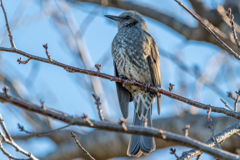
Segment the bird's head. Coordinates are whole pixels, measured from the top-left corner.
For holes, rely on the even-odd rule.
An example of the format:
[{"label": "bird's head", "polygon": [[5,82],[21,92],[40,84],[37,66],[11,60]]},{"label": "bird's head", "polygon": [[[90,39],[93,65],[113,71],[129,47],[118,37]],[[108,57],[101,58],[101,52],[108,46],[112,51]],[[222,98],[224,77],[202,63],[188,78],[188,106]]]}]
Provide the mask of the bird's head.
[{"label": "bird's head", "polygon": [[135,11],[127,11],[125,12],[124,12],[120,15],[119,16],[105,15],[105,17],[109,18],[117,22],[118,28],[119,29],[123,28],[124,27],[130,27],[134,26],[138,27],[147,31],[147,26],[141,14]]}]

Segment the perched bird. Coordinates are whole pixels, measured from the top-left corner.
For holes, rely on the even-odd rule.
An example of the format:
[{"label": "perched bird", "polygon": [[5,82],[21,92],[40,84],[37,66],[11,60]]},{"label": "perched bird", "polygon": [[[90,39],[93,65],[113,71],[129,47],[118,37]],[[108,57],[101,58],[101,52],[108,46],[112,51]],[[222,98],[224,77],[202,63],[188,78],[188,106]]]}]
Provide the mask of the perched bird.
[{"label": "perched bird", "polygon": [[[146,86],[150,84],[151,86],[161,87],[160,62],[158,50],[155,42],[151,35],[148,32],[147,26],[141,14],[135,11],[127,11],[118,16],[105,15],[105,17],[109,18],[117,22],[118,28],[118,32],[115,37],[112,43],[112,53],[114,62],[115,74],[116,76],[126,78],[130,80],[141,82],[145,84]],[[129,102],[133,101],[135,109],[134,114],[133,124],[140,126],[145,126],[146,122],[148,127],[152,127],[152,105],[156,97],[157,97],[158,114],[160,115],[160,107],[161,95],[151,92],[139,87],[123,84],[116,81],[116,85],[118,96],[119,104],[124,118],[128,118],[128,108]],[[150,137],[138,135],[132,135],[129,144],[127,154],[130,156],[134,156],[138,157],[142,155],[142,153],[147,154],[155,150],[155,141],[153,137]]]}]

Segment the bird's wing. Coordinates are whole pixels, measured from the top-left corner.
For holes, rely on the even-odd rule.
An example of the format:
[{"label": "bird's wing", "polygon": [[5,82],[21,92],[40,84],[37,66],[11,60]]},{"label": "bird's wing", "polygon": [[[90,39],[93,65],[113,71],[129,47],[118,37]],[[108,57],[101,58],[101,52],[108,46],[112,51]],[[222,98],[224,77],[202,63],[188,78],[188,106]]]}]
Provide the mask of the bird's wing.
[{"label": "bird's wing", "polygon": [[[150,47],[151,47],[151,51],[148,56],[147,58],[152,80],[154,86],[159,87],[161,87],[161,81],[160,64],[159,54],[158,51],[157,46],[153,38],[149,35],[151,38],[152,39],[152,43]],[[160,106],[161,100],[161,96],[158,92],[157,97],[158,114],[160,115]]]},{"label": "bird's wing", "polygon": [[[116,82],[116,86],[118,97],[119,103],[123,117],[126,119],[128,116],[128,106],[129,102],[133,101],[132,100],[132,97],[130,92],[125,88],[123,87],[122,83]],[[114,70],[115,76],[119,77],[116,66],[115,61],[114,63]]]}]

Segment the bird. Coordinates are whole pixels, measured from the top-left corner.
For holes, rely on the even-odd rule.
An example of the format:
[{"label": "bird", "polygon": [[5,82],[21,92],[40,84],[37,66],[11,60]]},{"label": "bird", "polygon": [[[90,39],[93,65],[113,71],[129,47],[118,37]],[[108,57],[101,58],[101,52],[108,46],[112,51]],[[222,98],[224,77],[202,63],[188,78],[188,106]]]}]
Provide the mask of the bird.
[{"label": "bird", "polygon": [[[120,16],[106,15],[104,16],[116,21],[118,27],[118,31],[114,38],[112,42],[112,53],[114,65],[114,70],[115,76],[127,79],[133,81],[142,82],[147,88],[149,85],[157,87],[161,87],[160,59],[157,46],[153,38],[149,33],[146,23],[141,14],[135,11],[124,11]],[[129,107],[129,103],[133,101],[134,105],[134,109],[133,124],[138,126],[147,127],[152,127],[152,105],[157,97],[158,114],[160,115],[160,110],[161,94],[152,92],[140,87],[120,83],[116,81],[116,86],[120,108],[123,116],[126,120],[128,117]],[[129,142],[127,153],[128,156],[140,157],[143,154],[147,155],[155,150],[156,146],[154,138],[141,135],[131,135],[131,138]]]}]

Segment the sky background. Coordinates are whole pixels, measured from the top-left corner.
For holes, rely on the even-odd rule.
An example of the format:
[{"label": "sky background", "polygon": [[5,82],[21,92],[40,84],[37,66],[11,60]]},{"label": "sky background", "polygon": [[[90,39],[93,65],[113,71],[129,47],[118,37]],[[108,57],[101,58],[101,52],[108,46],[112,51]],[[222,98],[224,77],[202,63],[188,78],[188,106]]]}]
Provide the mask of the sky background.
[{"label": "sky background", "polygon": [[[0,72],[13,81],[18,87],[24,98],[34,103],[39,104],[39,99],[44,100],[46,106],[73,115],[82,115],[82,113],[87,113],[90,119],[94,119],[98,120],[97,110],[91,98],[91,94],[81,82],[86,76],[79,75],[79,73],[69,73],[59,67],[31,60],[27,65],[19,65],[16,60],[21,56],[13,53],[0,52]],[[8,19],[10,23],[21,14],[22,20],[16,25],[11,25],[13,34],[13,38],[17,48],[31,54],[47,58],[42,44],[48,43],[48,51],[53,59],[63,63],[78,67],[82,67],[77,60],[77,56],[71,53],[64,40],[49,16],[42,12],[42,8],[39,1],[35,0],[3,0]],[[111,53],[111,43],[117,31],[117,25],[104,17],[105,14],[114,15],[122,14],[123,10],[112,8],[107,8],[99,7],[95,16],[88,17],[92,20],[86,29],[81,25],[91,11],[95,9],[96,5],[84,3],[82,4],[71,4],[70,6],[78,25],[83,31],[83,38],[92,60],[94,64],[101,63],[102,65],[101,69],[103,73],[113,75],[113,69]],[[167,51],[171,54],[176,55],[189,67],[198,66],[199,70],[202,72],[210,57],[220,51],[219,47],[203,42],[188,41],[182,36],[166,26],[149,18],[144,17],[147,23],[149,32],[155,40],[159,48]],[[183,80],[188,87],[185,96],[208,104],[212,104],[218,106],[223,106],[219,99],[223,98],[205,86],[199,96],[195,97],[193,95],[196,84],[196,78],[188,74],[180,69],[168,59],[160,55],[162,82],[162,88],[168,90],[169,83],[180,84]],[[132,0],[135,2],[157,9],[174,17],[190,26],[196,26],[197,22],[185,11],[172,0],[157,0],[153,1],[141,0]],[[7,104],[0,104],[0,111],[11,134],[14,135],[24,135],[17,127],[18,123],[22,124],[28,130],[33,129],[26,120],[20,113],[20,109]],[[108,99],[107,106],[103,106],[105,116],[116,121],[122,116],[118,107],[116,91],[114,82],[101,79],[106,97]],[[32,138],[26,142],[24,141],[16,141],[20,146],[32,153],[37,157],[42,157],[53,151],[56,147],[53,142],[47,138]],[[168,117],[176,115],[180,110],[189,109],[191,106],[176,101],[162,95],[162,102],[161,117]],[[6,33],[5,23],[2,11],[0,11],[0,45],[6,47],[11,47]],[[232,91],[240,85],[236,83],[232,84],[223,83],[223,78],[220,73],[215,78],[223,92]],[[169,155],[169,148],[158,150],[146,158],[155,159],[160,155],[166,159],[174,159],[173,155]],[[205,4],[210,8],[214,8],[218,5],[223,3],[223,0],[204,0]],[[16,153],[12,147],[5,145],[3,146],[14,156],[21,156],[21,154]],[[24,11],[17,11],[19,7],[24,3],[29,4]],[[188,149],[181,147],[177,147],[177,154],[179,155]],[[158,118],[156,104],[154,104],[153,111],[153,118]],[[64,125],[63,123],[53,120],[54,127],[59,127]],[[176,85],[174,92],[180,94],[181,90],[181,85]],[[192,8],[187,0],[181,0],[188,8]],[[197,113],[206,114],[206,111],[195,109]],[[206,153],[201,159],[212,159]],[[237,63],[232,57],[227,56],[233,64]],[[131,104],[129,115],[133,114],[133,108]],[[0,159],[5,159],[7,158],[0,153]],[[69,127],[77,131],[79,127]],[[132,122],[132,116],[129,117],[128,122]],[[93,129],[83,128],[89,132]],[[0,83],[1,88],[6,84]],[[213,116],[222,115],[212,113]],[[102,64],[104,56],[106,60]],[[93,66],[92,70],[97,70]],[[231,100],[229,104],[234,104]],[[118,159],[127,159],[125,158],[115,158]],[[22,57],[24,61],[27,58]]]}]

